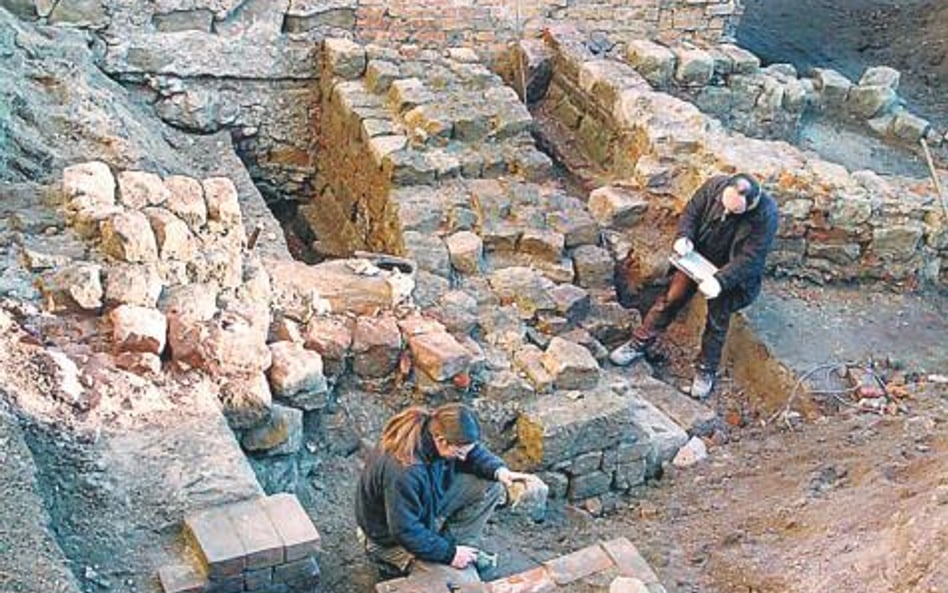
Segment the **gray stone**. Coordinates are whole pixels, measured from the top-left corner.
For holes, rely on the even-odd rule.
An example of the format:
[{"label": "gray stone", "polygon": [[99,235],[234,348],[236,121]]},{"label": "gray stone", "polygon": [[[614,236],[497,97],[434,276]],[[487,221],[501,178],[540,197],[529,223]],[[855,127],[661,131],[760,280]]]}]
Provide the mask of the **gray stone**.
[{"label": "gray stone", "polygon": [[917,222],[873,229],[872,248],[874,253],[885,260],[895,260],[899,261],[909,259],[916,251],[921,241],[924,231],[923,225]]},{"label": "gray stone", "polygon": [[647,209],[649,203],[639,195],[622,188],[614,186],[603,186],[590,193],[588,204],[589,210],[602,227],[626,228],[635,224]]},{"label": "gray stone", "polygon": [[648,470],[651,475],[658,470],[663,462],[672,460],[677,452],[689,440],[687,433],[649,402],[636,398],[629,398],[632,417],[632,423],[637,429],[636,433],[642,436],[638,439],[649,447],[648,462]]},{"label": "gray stone", "polygon": [[393,81],[401,75],[397,64],[383,60],[369,60],[366,70],[365,84],[367,89],[376,94],[383,94],[388,91]]},{"label": "gray stone", "polygon": [[547,370],[543,362],[543,352],[538,348],[532,344],[528,344],[516,351],[513,362],[515,367],[525,375],[538,393],[543,393],[549,390],[553,387],[553,377]]},{"label": "gray stone", "polygon": [[588,291],[580,287],[573,284],[560,284],[550,290],[549,294],[556,304],[556,312],[566,317],[569,322],[576,322],[588,313],[590,306],[590,297]]},{"label": "gray stone", "polygon": [[267,456],[286,455],[296,453],[301,449],[303,441],[303,411],[298,409],[273,404],[269,416],[264,423],[245,432],[241,440],[241,444],[245,450]]},{"label": "gray stone", "polygon": [[86,263],[74,263],[54,272],[46,274],[39,279],[39,287],[44,297],[44,301],[47,307],[53,312],[72,310],[96,311],[102,306],[103,290],[101,282],[102,267],[98,265]]},{"label": "gray stone", "polygon": [[518,246],[518,251],[549,261],[555,262],[559,260],[565,247],[565,237],[562,233],[552,230],[528,228],[523,231]]},{"label": "gray stone", "polygon": [[581,500],[606,493],[611,489],[613,479],[613,475],[600,471],[596,471],[585,475],[572,477],[569,482],[569,486],[567,495],[570,501]]},{"label": "gray stone", "polygon": [[872,204],[867,198],[847,197],[839,197],[832,204],[829,211],[829,217],[830,221],[833,225],[848,229],[853,228],[868,221],[872,213]]},{"label": "gray stone", "polygon": [[462,274],[475,274],[479,273],[483,250],[483,243],[480,237],[471,231],[460,231],[448,236],[444,242],[447,248],[452,266]]},{"label": "gray stone", "polygon": [[545,518],[550,488],[541,478],[532,474],[528,474],[525,480],[516,480],[507,490],[507,503],[512,513],[525,514],[535,521],[541,521]]},{"label": "gray stone", "polygon": [[511,267],[497,270],[490,275],[488,279],[491,287],[502,303],[515,303],[521,315],[525,318],[532,318],[537,311],[551,311],[556,309],[556,303],[550,295],[548,290],[553,287],[534,269],[522,267]]},{"label": "gray stone", "polygon": [[751,74],[756,73],[760,66],[760,61],[758,57],[751,52],[738,46],[731,44],[721,44],[717,48],[729,57],[733,66],[733,72],[736,74]]},{"label": "gray stone", "polygon": [[475,298],[463,290],[452,290],[444,294],[438,301],[436,307],[431,311],[431,315],[438,319],[445,326],[448,331],[457,335],[467,335],[472,333],[478,325],[478,304]]},{"label": "gray stone", "polygon": [[219,396],[225,418],[232,429],[241,430],[259,426],[267,420],[271,412],[272,398],[268,382],[263,373],[255,373],[246,377],[241,376],[230,378],[221,386]]},{"label": "gray stone", "polygon": [[388,95],[389,99],[397,111],[401,113],[420,105],[431,102],[434,98],[431,92],[419,78],[406,78],[393,81],[390,86]]},{"label": "gray stone", "polygon": [[867,86],[858,85],[851,87],[845,104],[852,114],[864,119],[870,119],[891,110],[897,103],[898,98],[895,90],[890,87],[878,85]]},{"label": "gray stone", "polygon": [[577,284],[584,288],[609,288],[613,285],[615,263],[606,249],[591,245],[582,245],[574,250],[572,256]]},{"label": "gray stone", "polygon": [[711,55],[702,49],[679,46],[672,49],[677,59],[677,64],[674,74],[675,81],[683,86],[698,87],[707,85],[713,76],[714,68],[714,61]]},{"label": "gray stone", "polygon": [[55,25],[64,25],[97,29],[106,27],[109,23],[109,18],[105,3],[101,0],[59,0],[49,15],[49,23]]},{"label": "gray stone", "polygon": [[[268,323],[259,327],[250,316],[241,315],[234,312],[223,312],[219,317],[201,327],[198,334],[199,340],[197,351],[198,359],[201,367],[215,375],[232,376],[245,376],[264,371],[271,365],[271,355],[265,341],[267,336]],[[180,353],[176,352],[172,343],[172,353],[177,360]],[[180,336],[187,341],[187,335]]]},{"label": "gray stone", "polygon": [[722,86],[706,86],[701,89],[695,98],[695,104],[703,111],[721,118],[725,118],[730,117],[733,101],[733,95],[734,91],[731,88]]},{"label": "gray stone", "polygon": [[932,127],[930,121],[904,110],[897,112],[892,122],[890,130],[893,135],[901,140],[914,144],[918,143],[920,139],[924,138]]},{"label": "gray stone", "polygon": [[817,68],[813,70],[813,77],[816,90],[820,92],[820,101],[824,107],[833,110],[841,109],[844,105],[846,101],[853,83],[847,78],[836,70],[825,68]]},{"label": "gray stone", "polygon": [[[547,43],[539,39],[522,39],[515,45],[511,55],[512,62],[510,76],[512,84],[518,90],[521,97],[526,97],[527,102],[532,103],[540,100],[546,93],[553,74],[553,64],[554,52]],[[526,94],[523,88],[525,82]]]},{"label": "gray stone", "polygon": [[363,47],[349,40],[340,38],[328,38],[323,41],[322,55],[329,72],[338,77],[349,80],[360,78],[366,70],[366,53]]},{"label": "gray stone", "polygon": [[629,42],[626,49],[626,59],[650,84],[662,89],[668,85],[675,70],[676,62],[675,53],[667,47],[647,40],[637,39]]},{"label": "gray stone", "polygon": [[554,337],[542,357],[542,364],[553,378],[556,389],[567,390],[575,389],[579,390],[592,389],[597,385],[599,378],[599,365],[586,348],[580,345],[558,337]]},{"label": "gray stone", "polygon": [[417,263],[419,269],[447,278],[450,274],[451,264],[451,256],[444,242],[436,235],[409,231],[404,233],[403,237],[405,245],[406,255]]},{"label": "gray stone", "polygon": [[606,388],[597,388],[584,392],[581,398],[570,398],[563,391],[539,396],[533,400],[525,402],[517,422],[518,452],[529,467],[550,467],[557,463],[569,460],[583,453],[607,448],[618,444],[621,439],[632,437],[639,432],[633,422],[629,401]]},{"label": "gray stone", "polygon": [[569,467],[568,472],[570,476],[577,476],[591,473],[601,468],[603,464],[603,451],[592,451],[579,455],[573,459],[572,463]]},{"label": "gray stone", "polygon": [[858,82],[859,86],[881,86],[890,88],[897,92],[900,81],[900,72],[893,68],[886,66],[873,66],[866,69]]}]

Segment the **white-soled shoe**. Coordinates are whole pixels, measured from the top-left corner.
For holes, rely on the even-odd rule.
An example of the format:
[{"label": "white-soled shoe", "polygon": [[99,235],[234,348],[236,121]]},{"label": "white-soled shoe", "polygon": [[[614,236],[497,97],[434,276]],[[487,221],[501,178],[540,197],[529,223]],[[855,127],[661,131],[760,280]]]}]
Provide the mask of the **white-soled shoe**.
[{"label": "white-soled shoe", "polygon": [[706,399],[710,394],[714,388],[715,376],[715,372],[704,370],[698,370],[695,375],[692,384],[690,392],[690,396],[695,399],[702,400]]},{"label": "white-soled shoe", "polygon": [[645,351],[636,345],[631,340],[624,343],[612,351],[609,356],[610,361],[617,366],[627,366],[639,360],[645,356]]}]

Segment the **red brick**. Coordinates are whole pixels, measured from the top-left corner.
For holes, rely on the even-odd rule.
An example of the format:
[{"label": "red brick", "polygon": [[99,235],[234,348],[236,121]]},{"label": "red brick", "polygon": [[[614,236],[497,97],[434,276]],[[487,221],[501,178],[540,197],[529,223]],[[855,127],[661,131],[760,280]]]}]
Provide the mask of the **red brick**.
[{"label": "red brick", "polygon": [[647,584],[658,583],[659,579],[637,549],[627,538],[622,537],[602,543],[602,547],[608,555],[615,563],[623,576],[636,578]]},{"label": "red brick", "polygon": [[487,583],[487,587],[488,593],[546,593],[556,589],[556,585],[552,580],[548,572],[544,567],[541,566],[533,569],[512,575],[508,577]]},{"label": "red brick", "polygon": [[594,573],[614,567],[613,562],[600,545],[594,545],[544,563],[553,581],[558,585],[564,585]]},{"label": "red brick", "polygon": [[263,501],[263,507],[280,537],[284,547],[284,561],[289,562],[301,559],[313,554],[319,549],[320,537],[307,514],[295,496],[284,493],[280,493],[269,497]]},{"label": "red brick", "polygon": [[215,508],[192,515],[185,519],[185,528],[194,544],[196,551],[204,564],[206,572],[211,579],[215,579],[239,574],[244,569],[244,551],[225,508]]}]

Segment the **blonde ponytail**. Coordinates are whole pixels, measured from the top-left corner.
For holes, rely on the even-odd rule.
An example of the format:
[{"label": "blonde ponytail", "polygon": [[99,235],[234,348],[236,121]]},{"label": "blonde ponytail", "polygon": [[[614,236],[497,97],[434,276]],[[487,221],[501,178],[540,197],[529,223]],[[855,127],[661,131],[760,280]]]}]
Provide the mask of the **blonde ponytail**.
[{"label": "blonde ponytail", "polygon": [[423,430],[430,416],[429,410],[422,407],[410,407],[389,419],[382,431],[379,445],[382,450],[390,454],[404,466],[408,466],[417,462],[422,446]]}]

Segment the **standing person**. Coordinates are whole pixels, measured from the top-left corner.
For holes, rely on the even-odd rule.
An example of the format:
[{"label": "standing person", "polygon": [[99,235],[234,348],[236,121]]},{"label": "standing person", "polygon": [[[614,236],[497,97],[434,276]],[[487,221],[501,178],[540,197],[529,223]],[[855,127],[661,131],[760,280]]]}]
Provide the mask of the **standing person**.
[{"label": "standing person", "polygon": [[421,561],[464,569],[474,563],[478,552],[477,544],[488,519],[496,506],[504,500],[505,489],[515,481],[529,479],[529,475],[509,470],[501,460],[482,445],[480,427],[474,412],[464,404],[451,403],[430,411],[420,407],[409,408],[392,417],[385,425],[378,446],[370,456],[359,480],[355,508],[360,538],[369,556],[386,575],[406,575]]},{"label": "standing person", "polygon": [[757,181],[748,174],[740,173],[731,176],[715,176],[704,183],[691,198],[679,222],[673,250],[681,256],[695,250],[720,269],[698,285],[678,269],[673,273],[667,290],[651,307],[640,326],[633,331],[631,339],[610,353],[610,359],[615,365],[626,366],[643,357],[648,349],[699,289],[707,299],[708,311],[695,375],[690,394],[697,399],[705,399],[712,391],[732,313],[749,305],[760,292],[766,257],[772,246],[779,222],[778,208],[773,198],[762,192]]}]

